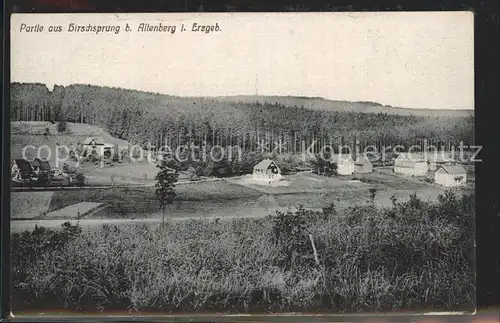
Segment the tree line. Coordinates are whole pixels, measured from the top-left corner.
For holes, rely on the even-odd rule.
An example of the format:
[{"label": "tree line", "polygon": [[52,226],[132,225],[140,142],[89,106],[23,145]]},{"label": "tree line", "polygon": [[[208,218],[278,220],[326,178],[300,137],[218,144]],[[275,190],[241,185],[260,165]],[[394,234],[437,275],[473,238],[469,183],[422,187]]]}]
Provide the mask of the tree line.
[{"label": "tree line", "polygon": [[140,145],[152,144],[158,147],[165,145],[173,148],[187,144],[204,145],[238,146],[247,152],[260,152],[297,153],[316,143],[310,152],[318,153],[323,146],[330,145],[336,148],[340,145],[352,146],[358,140],[362,150],[366,145],[385,146],[423,144],[424,137],[429,144],[440,146],[459,145],[460,141],[467,145],[473,145],[474,118],[451,116],[428,117],[395,115],[383,113],[366,113],[335,111],[313,111],[300,106],[286,106],[278,103],[242,102],[204,98],[175,97],[162,94],[88,85],[55,86],[51,92],[44,84],[30,83],[12,83],[11,88],[11,102],[10,111],[11,121],[62,121],[91,124],[102,127],[115,137]]}]

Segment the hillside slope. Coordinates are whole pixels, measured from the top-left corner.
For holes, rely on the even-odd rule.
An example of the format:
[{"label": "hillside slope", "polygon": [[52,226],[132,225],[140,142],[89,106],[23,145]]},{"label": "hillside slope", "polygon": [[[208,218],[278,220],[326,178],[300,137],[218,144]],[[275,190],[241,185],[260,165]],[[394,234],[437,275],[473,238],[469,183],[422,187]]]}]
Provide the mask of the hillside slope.
[{"label": "hillside slope", "polygon": [[269,144],[280,141],[286,143],[285,152],[294,152],[301,149],[302,142],[307,146],[320,139],[338,143],[359,141],[368,144],[394,143],[412,145],[425,138],[433,142],[464,143],[469,146],[473,141],[474,120],[473,111],[455,110],[418,110],[387,107],[375,102],[355,102],[333,101],[320,98],[257,96],[212,97],[178,97],[155,93],[88,85],[55,86],[51,92],[44,84],[28,84],[12,83],[11,88],[11,121],[64,121],[95,125],[107,131],[111,136],[139,144],[151,142],[155,145],[166,143],[173,148],[190,141],[198,144],[205,142],[211,145],[231,146],[238,142],[245,150],[256,151],[264,140]]},{"label": "hillside slope", "polygon": [[[84,124],[68,123],[68,131],[65,133],[57,133],[56,125],[49,122],[25,121],[19,122],[11,122],[11,160],[18,158],[23,158],[23,148],[30,146],[37,147],[34,149],[32,148],[26,149],[26,157],[30,159],[37,157],[37,149],[41,147],[40,152],[42,158],[47,158],[51,163],[55,162],[57,147],[62,146],[72,147],[82,142],[89,136],[98,136],[104,139],[105,142],[122,146],[128,145],[128,142],[114,137],[100,127]],[[48,135],[45,134],[48,128]],[[64,149],[61,149],[61,156]]]}]

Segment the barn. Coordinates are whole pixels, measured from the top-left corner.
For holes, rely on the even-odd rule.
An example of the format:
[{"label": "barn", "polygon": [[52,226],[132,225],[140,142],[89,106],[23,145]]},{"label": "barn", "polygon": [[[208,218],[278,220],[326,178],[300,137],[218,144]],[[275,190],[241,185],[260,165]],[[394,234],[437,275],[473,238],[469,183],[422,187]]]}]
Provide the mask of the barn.
[{"label": "barn", "polygon": [[265,159],[254,166],[253,171],[253,179],[262,181],[266,181],[271,182],[279,180],[281,177],[281,171],[277,164],[273,160],[269,159]]},{"label": "barn", "polygon": [[447,187],[464,186],[467,181],[467,173],[465,169],[460,165],[446,165],[444,166],[439,166],[437,170],[435,171],[434,175],[434,179],[435,183]]},{"label": "barn", "polygon": [[373,171],[373,165],[369,159],[364,155],[359,155],[356,160],[354,164],[354,172],[357,173],[372,173]]},{"label": "barn", "polygon": [[337,164],[337,168],[336,171],[338,175],[352,175],[354,172],[355,165],[351,155],[345,155],[339,154],[337,155],[333,155],[331,159],[333,163]]},{"label": "barn", "polygon": [[428,172],[428,164],[426,158],[422,154],[414,153],[400,153],[394,162],[394,172],[398,174],[409,176],[426,176]]}]

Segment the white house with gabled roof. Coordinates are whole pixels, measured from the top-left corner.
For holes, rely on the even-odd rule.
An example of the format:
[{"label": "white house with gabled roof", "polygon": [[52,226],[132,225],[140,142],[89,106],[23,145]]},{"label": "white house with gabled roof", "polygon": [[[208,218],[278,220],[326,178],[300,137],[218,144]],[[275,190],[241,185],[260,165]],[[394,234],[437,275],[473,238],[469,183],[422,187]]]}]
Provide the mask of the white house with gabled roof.
[{"label": "white house with gabled roof", "polygon": [[281,171],[276,162],[270,159],[265,159],[254,166],[253,171],[253,179],[255,180],[271,182],[277,181],[281,179]]},{"label": "white house with gabled roof", "polygon": [[434,174],[434,179],[435,183],[447,187],[451,187],[462,186],[466,185],[467,179],[467,172],[463,166],[459,165],[444,165],[438,167]]}]

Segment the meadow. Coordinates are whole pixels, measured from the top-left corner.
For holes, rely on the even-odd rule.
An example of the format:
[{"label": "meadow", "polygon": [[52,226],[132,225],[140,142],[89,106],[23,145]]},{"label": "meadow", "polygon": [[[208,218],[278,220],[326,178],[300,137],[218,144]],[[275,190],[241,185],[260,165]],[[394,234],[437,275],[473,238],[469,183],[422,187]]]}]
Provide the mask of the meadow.
[{"label": "meadow", "polygon": [[[354,312],[410,310],[450,310],[473,311],[475,299],[474,278],[474,230],[475,204],[473,194],[459,197],[447,191],[435,202],[426,202],[413,195],[405,202],[393,201],[393,206],[384,208],[378,207],[372,201],[358,206],[339,207],[332,204],[321,211],[300,210],[271,214],[263,219],[235,219],[220,221],[191,220],[154,225],[104,226],[97,230],[83,230],[78,226],[65,225],[61,230],[38,229],[12,235],[11,271],[13,312],[18,315],[49,308],[53,310],[146,312],[159,311],[170,313],[212,311],[237,313],[252,312]],[[314,257],[313,242],[317,252]]]},{"label": "meadow", "polygon": [[[160,211],[159,203],[155,195],[155,187],[131,187],[129,188],[114,188],[97,190],[59,191],[54,192],[49,209],[49,212],[80,202],[95,202],[108,204],[110,216],[124,217],[130,215],[146,215]],[[251,198],[257,198],[263,194],[254,190],[224,181],[215,181],[211,182],[203,182],[181,185],[176,186],[176,201],[181,202],[188,201],[192,202],[211,201],[245,200]]]},{"label": "meadow", "polygon": [[[377,191],[373,202],[380,207],[391,207],[393,196],[402,201],[408,200],[409,195],[414,193],[423,201],[436,201],[439,195],[444,193],[445,189],[416,179],[412,180],[385,174],[377,171],[370,174],[357,174],[343,178],[318,176],[310,173],[306,173],[284,176],[283,182],[289,185],[258,185],[250,181],[245,181],[245,177],[222,179],[205,182],[193,182],[176,185],[176,198],[173,204],[167,207],[166,212],[167,216],[188,216],[192,213],[200,214],[206,211],[207,215],[222,216],[226,211],[229,215],[239,208],[238,214],[249,212],[253,209],[259,209],[260,215],[265,216],[265,209],[269,207],[277,209],[302,206],[314,209],[325,207],[332,201],[339,205],[346,206],[366,203],[370,198],[370,189]],[[103,203],[108,205],[107,212],[109,218],[151,217],[158,216],[160,210],[153,186],[147,187],[113,187],[106,189],[90,189],[47,192],[12,192],[11,208],[13,218],[28,218],[39,217],[41,212],[48,213],[81,202]],[[457,195],[474,192],[474,187],[454,189]]]}]

